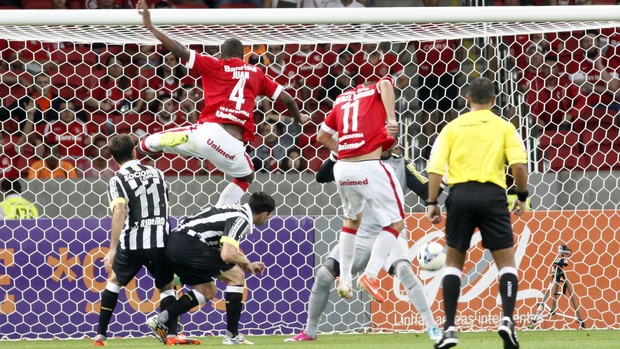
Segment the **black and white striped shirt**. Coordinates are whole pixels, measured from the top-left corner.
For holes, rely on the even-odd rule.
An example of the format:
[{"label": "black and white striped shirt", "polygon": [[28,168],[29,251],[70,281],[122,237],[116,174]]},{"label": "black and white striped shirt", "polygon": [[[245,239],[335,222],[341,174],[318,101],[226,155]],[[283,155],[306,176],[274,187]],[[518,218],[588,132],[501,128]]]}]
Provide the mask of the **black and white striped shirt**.
[{"label": "black and white striped shirt", "polygon": [[238,248],[240,240],[252,231],[253,227],[252,212],[248,204],[239,205],[212,206],[184,220],[181,225],[174,229],[172,233],[183,233],[194,237],[203,243],[214,248],[219,249],[221,242],[226,242],[232,244]]},{"label": "black and white striped shirt", "polygon": [[124,203],[127,208],[127,214],[124,226],[120,236],[119,247],[126,250],[135,250],[165,247],[165,242],[170,229],[169,220],[169,189],[162,172],[150,166],[141,165],[136,159],[125,163],[115,175],[109,181],[108,195],[111,209],[118,203]]}]

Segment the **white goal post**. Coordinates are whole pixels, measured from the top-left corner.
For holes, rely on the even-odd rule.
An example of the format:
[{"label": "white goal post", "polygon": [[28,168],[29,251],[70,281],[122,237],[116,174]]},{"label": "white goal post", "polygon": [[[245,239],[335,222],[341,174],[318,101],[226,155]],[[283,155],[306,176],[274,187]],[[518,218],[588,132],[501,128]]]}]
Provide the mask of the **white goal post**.
[{"label": "white goal post", "polygon": [[[239,37],[245,44],[260,43],[282,43],[294,40],[299,43],[312,42],[339,42],[350,39],[360,42],[375,42],[395,40],[427,40],[435,37],[450,38],[466,38],[609,27],[617,26],[620,10],[617,6],[580,6],[576,8],[559,6],[544,8],[534,6],[521,7],[452,7],[430,8],[423,7],[385,8],[355,8],[344,11],[320,8],[299,10],[293,9],[239,9],[234,11],[218,9],[152,9],[152,23],[166,27],[183,26],[168,33],[183,43],[218,44],[230,36]],[[111,44],[154,44],[159,42],[142,27],[141,19],[136,10],[30,10],[22,11],[6,10],[0,12],[0,36],[6,39],[23,40],[36,38],[55,41],[62,38],[83,42],[101,42]],[[452,27],[447,31],[438,27],[418,26],[427,23],[459,23],[458,29]],[[312,29],[315,25],[341,25],[324,31],[316,30],[313,38]],[[111,27],[98,35],[94,34],[100,26]],[[268,33],[263,37],[256,34],[258,29]],[[26,27],[32,27],[35,31],[29,32]],[[367,24],[360,28],[354,24]],[[276,25],[289,25],[293,27],[280,27]],[[201,31],[191,30],[192,26]]]},{"label": "white goal post", "polygon": [[[386,55],[393,55],[404,85],[397,86],[402,148],[422,174],[425,164],[420,146],[422,129],[419,74],[415,43],[454,40],[465,55],[458,76],[449,84],[458,90],[451,111],[457,114],[464,110],[463,87],[468,79],[492,71],[497,78],[504,108],[512,107],[530,155],[530,190],[533,210],[514,222],[517,262],[521,278],[516,311],[518,329],[526,327],[536,312],[549,281],[549,267],[553,265],[557,244],[568,244],[574,252],[566,269],[587,327],[620,329],[618,318],[617,275],[608,267],[618,260],[620,220],[617,204],[620,200],[619,175],[610,159],[620,159],[620,126],[610,123],[593,130],[583,129],[541,145],[542,136],[536,131],[524,95],[517,87],[517,72],[509,48],[497,44],[502,38],[526,35],[620,28],[620,6],[434,7],[327,9],[163,9],[151,10],[154,24],[178,41],[216,53],[224,40],[235,37],[247,45],[279,46],[290,57],[302,52],[301,45],[322,46],[316,65],[325,65],[325,80],[340,54],[358,55],[366,44]],[[107,179],[79,172],[77,179],[57,180],[26,179],[29,166],[21,167],[24,196],[39,205],[40,220],[0,220],[0,338],[77,338],[94,335],[100,292],[105,286],[105,274],[100,262],[107,251],[110,223],[106,191]],[[139,117],[124,109],[116,114],[86,105],[94,91],[103,89],[103,82],[115,60],[124,62],[122,77],[136,79],[137,100],[145,101],[152,88],[150,82],[164,64],[164,53],[153,50],[147,55],[140,49],[160,43],[144,26],[137,10],[4,10],[0,12],[0,38],[9,42],[2,54],[14,49],[16,59],[0,66],[2,73],[16,78],[0,80],[0,111],[24,97],[37,74],[22,68],[19,55],[45,49],[52,55],[60,52],[63,60],[52,63],[49,74],[53,83],[59,82],[58,95],[87,110],[86,124],[105,134],[97,151],[103,152],[105,141],[116,133],[133,133],[149,106],[145,103]],[[316,269],[334,246],[342,221],[339,210],[340,201],[334,184],[317,184],[313,175],[328,155],[312,138],[321,119],[317,118],[299,131],[284,123],[284,135],[291,133],[307,168],[298,172],[276,168],[259,171],[250,191],[263,190],[273,194],[277,202],[276,218],[240,246],[252,261],[259,258],[268,263],[267,274],[261,278],[250,277],[240,332],[252,334],[290,334],[302,329],[307,318],[306,307]],[[382,286],[389,299],[379,307],[357,292],[353,301],[342,301],[333,294],[321,321],[320,332],[372,330],[381,331],[424,331],[424,324],[397,281],[382,273]],[[496,330],[500,309],[497,293],[497,271],[488,253],[483,252],[476,234],[463,280],[463,295],[459,305],[461,330]],[[228,180],[206,163],[179,158],[152,161],[161,170],[170,169],[172,216],[176,219],[195,213],[206,204],[215,202]],[[109,331],[116,336],[143,336],[149,333],[143,322],[156,311],[158,299],[149,277],[142,273],[122,294]],[[425,220],[420,199],[410,192],[404,196],[410,240],[409,257],[413,259],[419,247],[432,240],[443,242],[443,226],[433,226]],[[221,293],[215,302],[182,318],[186,331],[193,335],[220,334],[226,329]],[[326,112],[325,98],[314,89],[300,101],[308,76],[296,81],[282,69],[283,84],[298,100],[300,107]],[[414,260],[413,267],[421,279],[434,316],[441,322],[440,272],[421,271]],[[199,83],[197,77],[184,71],[177,109]],[[554,329],[579,327],[564,318],[544,317],[535,327]],[[0,131],[8,140],[20,136],[19,127],[3,121]],[[559,296],[558,313],[573,314],[571,301]],[[261,115],[278,114],[273,105],[265,107],[257,102]],[[29,164],[39,156],[32,145],[23,164]],[[53,43],[49,46],[27,46],[27,41]],[[98,160],[97,154],[85,157],[86,166]],[[596,137],[604,133],[609,139],[599,143]],[[358,68],[366,63],[350,62]],[[258,128],[268,123],[261,118]]]}]

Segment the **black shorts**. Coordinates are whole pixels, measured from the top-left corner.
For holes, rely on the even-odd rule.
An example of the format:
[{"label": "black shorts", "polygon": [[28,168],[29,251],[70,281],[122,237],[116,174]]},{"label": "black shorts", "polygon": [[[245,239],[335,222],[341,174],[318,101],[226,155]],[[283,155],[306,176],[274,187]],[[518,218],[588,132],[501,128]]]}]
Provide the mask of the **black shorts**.
[{"label": "black shorts", "polygon": [[116,252],[113,264],[113,270],[121,286],[126,286],[136,275],[144,265],[150,274],[155,280],[155,285],[157,289],[161,289],[173,280],[174,274],[170,265],[165,256],[165,249],[163,248],[132,250],[119,249]]},{"label": "black shorts", "polygon": [[446,242],[448,246],[464,251],[470,247],[471,241],[475,228],[479,228],[481,233],[483,247],[492,250],[514,247],[513,234],[509,211],[506,204],[506,191],[498,185],[491,183],[468,182],[452,186],[446,202],[447,213],[446,226]]},{"label": "black shorts", "polygon": [[417,96],[421,101],[423,111],[431,112],[437,109],[442,112],[445,113],[455,108],[459,94],[459,89],[456,83],[455,73],[446,73],[440,76],[433,75],[419,76],[419,88],[417,92]]},{"label": "black shorts", "polygon": [[235,264],[224,262],[221,258],[220,252],[216,249],[205,244],[196,238],[183,233],[172,232],[168,238],[166,252],[166,256],[169,260],[176,275],[179,276],[181,283],[192,286],[211,282],[223,272],[229,270],[235,266]]}]

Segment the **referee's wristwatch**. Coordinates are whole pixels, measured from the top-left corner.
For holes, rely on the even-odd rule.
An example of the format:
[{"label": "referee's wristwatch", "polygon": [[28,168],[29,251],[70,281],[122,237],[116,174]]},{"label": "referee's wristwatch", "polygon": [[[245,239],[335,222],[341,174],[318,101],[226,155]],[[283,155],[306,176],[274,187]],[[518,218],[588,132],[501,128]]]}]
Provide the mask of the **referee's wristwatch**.
[{"label": "referee's wristwatch", "polygon": [[427,206],[438,205],[438,201],[436,200],[427,200],[425,201],[426,205]]}]

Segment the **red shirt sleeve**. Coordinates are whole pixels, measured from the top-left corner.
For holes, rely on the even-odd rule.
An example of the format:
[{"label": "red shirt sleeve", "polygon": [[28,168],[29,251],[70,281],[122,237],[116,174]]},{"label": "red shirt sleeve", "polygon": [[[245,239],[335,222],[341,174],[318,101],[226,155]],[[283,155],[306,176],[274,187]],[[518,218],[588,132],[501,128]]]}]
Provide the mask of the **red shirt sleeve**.
[{"label": "red shirt sleeve", "polygon": [[198,71],[203,75],[208,76],[213,69],[219,68],[219,60],[214,57],[207,55],[200,54],[196,51],[190,49],[190,56],[188,60],[185,64],[188,69],[194,69]]},{"label": "red shirt sleeve", "polygon": [[265,96],[267,96],[274,100],[278,98],[283,89],[283,87],[277,83],[275,81],[264,75],[263,76],[263,83],[261,84],[261,88],[259,94]]},{"label": "red shirt sleeve", "polygon": [[333,108],[325,119],[324,121],[324,125],[331,129],[335,131],[338,131],[338,127],[336,117],[337,119],[336,108]]}]

